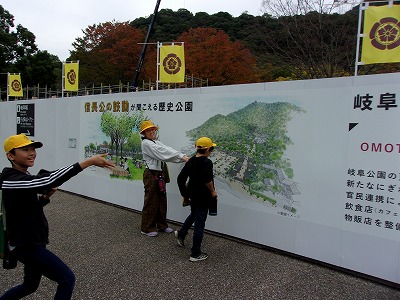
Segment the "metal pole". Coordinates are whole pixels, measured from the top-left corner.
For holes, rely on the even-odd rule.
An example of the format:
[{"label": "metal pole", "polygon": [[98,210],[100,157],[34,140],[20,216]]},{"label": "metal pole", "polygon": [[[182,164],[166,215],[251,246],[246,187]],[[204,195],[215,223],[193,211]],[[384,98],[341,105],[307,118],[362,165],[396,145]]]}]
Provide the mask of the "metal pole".
[{"label": "metal pole", "polygon": [[158,11],[161,0],[157,0],[157,3],[149,25],[148,30],[139,59],[137,67],[135,73],[132,89],[135,90],[138,84],[139,75],[143,64],[144,59],[148,41],[153,27],[154,21]]},{"label": "metal pole", "polygon": [[10,73],[8,71],[7,76],[7,103],[9,100],[9,77]]},{"label": "metal pole", "polygon": [[365,37],[363,36],[365,35],[361,33],[361,27],[362,11],[366,9],[364,6],[368,7],[368,3],[365,3],[361,2],[359,6],[359,15],[358,24],[357,37],[356,54],[355,67],[355,71],[354,76],[357,76],[358,74],[358,65],[361,64],[359,65],[363,64],[361,62],[359,64],[359,59],[360,43],[361,38]]},{"label": "metal pole", "polygon": [[156,90],[158,90],[159,79],[159,75],[160,59],[160,48],[162,45],[162,43],[157,42],[157,57],[156,74]]},{"label": "metal pole", "polygon": [[64,96],[64,83],[65,79],[64,72],[65,72],[64,68],[65,68],[64,66],[65,62],[62,62],[62,99]]}]

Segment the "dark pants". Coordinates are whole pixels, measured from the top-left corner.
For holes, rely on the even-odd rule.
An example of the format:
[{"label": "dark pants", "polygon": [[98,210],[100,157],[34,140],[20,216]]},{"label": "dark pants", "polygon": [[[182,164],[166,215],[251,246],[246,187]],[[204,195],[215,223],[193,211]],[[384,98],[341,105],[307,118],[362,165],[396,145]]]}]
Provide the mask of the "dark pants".
[{"label": "dark pants", "polygon": [[208,212],[208,207],[204,208],[193,206],[191,206],[191,213],[186,219],[182,227],[178,233],[179,238],[184,240],[187,234],[193,223],[194,223],[193,244],[191,250],[191,257],[198,257],[201,253],[201,244],[203,239],[205,224],[207,218]]},{"label": "dark pants", "polygon": [[42,275],[58,283],[57,291],[53,299],[58,300],[71,299],[75,283],[75,275],[64,262],[44,246],[30,246],[26,247],[16,248],[12,251],[17,251],[16,254],[19,261],[24,264],[24,279],[23,283],[7,291],[4,295],[0,297],[0,300],[16,299],[20,299],[35,292],[39,286]]},{"label": "dark pants", "polygon": [[158,183],[154,176],[161,174],[161,171],[150,171],[149,169],[145,169],[143,176],[144,190],[145,188],[144,197],[144,203],[142,211],[141,227],[141,231],[147,233],[151,232],[155,232],[158,230],[162,231],[168,227],[166,216],[167,214],[167,198],[166,194],[161,194],[158,187]]}]

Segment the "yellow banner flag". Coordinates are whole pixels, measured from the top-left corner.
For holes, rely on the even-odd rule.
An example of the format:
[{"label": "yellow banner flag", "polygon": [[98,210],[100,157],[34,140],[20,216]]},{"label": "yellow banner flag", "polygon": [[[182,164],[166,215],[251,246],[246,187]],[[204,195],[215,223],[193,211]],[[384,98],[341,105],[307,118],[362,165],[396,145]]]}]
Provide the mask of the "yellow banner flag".
[{"label": "yellow banner flag", "polygon": [[79,67],[79,63],[64,63],[64,90],[67,91],[78,91]]},{"label": "yellow banner flag", "polygon": [[22,97],[23,95],[23,91],[20,74],[8,74],[8,94],[9,96],[18,97]]},{"label": "yellow banner flag", "polygon": [[385,6],[374,7],[370,6],[366,9],[364,17],[364,35],[362,45],[362,49],[361,62],[365,64],[400,62],[400,5],[392,5],[391,7]]},{"label": "yellow banner flag", "polygon": [[179,83],[184,82],[185,69],[184,50],[184,45],[169,45],[167,46],[160,46],[160,61],[159,78],[159,82],[168,83]]}]

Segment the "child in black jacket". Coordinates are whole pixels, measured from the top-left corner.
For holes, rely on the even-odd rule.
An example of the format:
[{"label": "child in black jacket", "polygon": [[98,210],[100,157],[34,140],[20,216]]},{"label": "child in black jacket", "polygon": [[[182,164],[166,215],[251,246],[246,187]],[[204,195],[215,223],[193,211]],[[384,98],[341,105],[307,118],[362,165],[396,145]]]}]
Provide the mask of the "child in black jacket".
[{"label": "child in black jacket", "polygon": [[[193,243],[189,260],[193,262],[207,259],[208,255],[201,252],[201,245],[207,216],[212,199],[217,199],[217,194],[214,187],[213,172],[213,162],[208,158],[216,145],[209,137],[201,137],[196,141],[195,146],[197,150],[196,155],[190,158],[179,174],[177,179],[180,192],[183,198],[190,199],[191,213],[186,219],[183,225],[179,231],[175,231],[175,235],[178,239],[178,243],[182,248],[184,245],[184,240],[191,226],[194,222]],[[189,179],[187,184],[188,177]]]},{"label": "child in black jacket", "polygon": [[43,211],[43,207],[50,202],[50,196],[55,192],[57,187],[79,173],[84,169],[92,165],[112,169],[115,164],[106,160],[104,155],[93,156],[82,162],[73,164],[54,171],[42,171],[37,175],[33,175],[28,172],[28,168],[33,166],[36,158],[36,149],[43,146],[42,142],[33,141],[23,134],[11,136],[5,140],[4,147],[7,157],[13,167],[4,168],[0,177],[0,184],[6,216],[7,234],[11,252],[24,266],[24,279],[23,283],[7,291],[0,299],[20,299],[36,291],[40,283],[42,275],[58,283],[57,291],[54,299],[71,299],[75,281],[75,275],[63,261],[47,249],[49,229],[47,220]]}]

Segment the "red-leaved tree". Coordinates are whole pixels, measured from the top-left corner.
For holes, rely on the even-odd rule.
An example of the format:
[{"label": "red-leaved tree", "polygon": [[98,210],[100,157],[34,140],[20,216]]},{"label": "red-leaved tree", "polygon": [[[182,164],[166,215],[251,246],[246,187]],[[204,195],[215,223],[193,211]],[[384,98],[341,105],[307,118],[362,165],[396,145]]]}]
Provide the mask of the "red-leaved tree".
[{"label": "red-leaved tree", "polygon": [[259,82],[258,70],[256,66],[256,59],[251,53],[240,41],[232,42],[224,31],[211,28],[194,28],[182,34],[178,41],[185,42],[185,54],[186,74],[211,81],[211,85],[222,85],[246,83]]},{"label": "red-leaved tree", "polygon": [[[101,24],[90,26],[84,30],[84,37],[76,39],[73,45],[75,49],[71,54],[71,60],[80,60],[80,66],[81,82],[86,85],[93,84],[108,84],[110,83],[115,84],[119,81],[128,82],[132,82],[143,45],[145,34],[142,30],[132,27],[128,22],[107,22]],[[155,80],[156,74],[156,49],[149,47],[146,55],[146,59],[143,65],[140,79],[148,80],[149,77]]]}]

